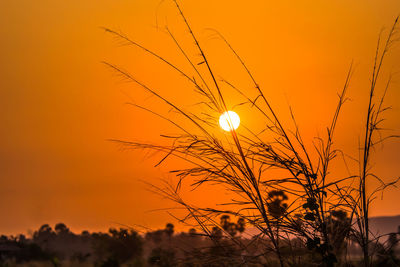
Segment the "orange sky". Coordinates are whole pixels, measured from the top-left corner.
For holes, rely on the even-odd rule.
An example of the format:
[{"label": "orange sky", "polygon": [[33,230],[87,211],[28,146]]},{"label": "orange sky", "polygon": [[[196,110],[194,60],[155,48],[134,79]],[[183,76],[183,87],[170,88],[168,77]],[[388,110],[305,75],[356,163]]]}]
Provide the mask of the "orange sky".
[{"label": "orange sky", "polygon": [[[44,223],[64,222],[74,230],[103,230],[118,223],[130,225],[139,224],[154,228],[163,227],[167,221],[173,221],[165,211],[150,212],[155,209],[175,206],[148,192],[139,179],[157,183],[157,178],[166,177],[166,171],[178,163],[174,161],[156,169],[152,167],[159,157],[151,157],[141,151],[128,152],[105,140],[112,138],[127,140],[160,141],[159,134],[175,132],[166,123],[124,104],[131,100],[167,112],[137,86],[123,82],[100,62],[104,60],[119,65],[175,101],[188,108],[197,101],[183,88],[187,85],[180,77],[157,61],[137,49],[121,45],[98,27],[104,26],[123,31],[133,39],[158,52],[184,68],[188,67],[168,36],[155,27],[168,25],[196,59],[195,52],[173,4],[168,0],[159,5],[161,0],[31,1],[0,1],[0,141],[0,234],[18,233],[37,228]],[[325,133],[324,127],[330,120],[336,104],[336,94],[342,87],[350,62],[354,59],[355,71],[349,91],[350,102],[345,106],[338,128],[337,145],[348,148],[355,157],[359,133],[364,119],[361,114],[366,108],[366,97],[377,38],[382,27],[390,27],[396,15],[400,13],[399,0],[377,1],[367,0],[347,1],[276,1],[256,0],[246,1],[208,0],[198,1],[182,0],[181,4],[218,74],[244,88],[252,88],[245,75],[221,41],[214,38],[208,28],[214,28],[222,32],[245,60],[272,103],[285,120],[288,116],[288,103],[293,107],[305,138]],[[399,175],[400,145],[391,141],[374,160],[378,171],[385,180]],[[400,78],[396,76],[386,104],[394,106],[387,116],[386,127],[400,132]],[[399,189],[391,189],[372,207],[372,215],[391,215],[400,214]],[[390,54],[385,73],[400,71],[400,47],[395,47]],[[201,203],[210,203],[213,199],[199,192],[189,197]],[[245,124],[256,127],[257,121],[243,113],[240,117]],[[236,99],[232,98],[227,104],[233,106]]]}]

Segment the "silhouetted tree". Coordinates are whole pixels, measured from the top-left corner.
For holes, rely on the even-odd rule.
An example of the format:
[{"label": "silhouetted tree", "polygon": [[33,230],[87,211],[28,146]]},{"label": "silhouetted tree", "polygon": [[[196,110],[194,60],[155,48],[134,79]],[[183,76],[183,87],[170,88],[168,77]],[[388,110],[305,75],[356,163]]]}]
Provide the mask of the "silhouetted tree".
[{"label": "silhouetted tree", "polygon": [[236,224],[236,229],[241,233],[243,233],[245,230],[246,223],[244,219],[243,218],[239,218]]},{"label": "silhouetted tree", "polygon": [[237,232],[236,225],[236,224],[230,221],[230,216],[228,215],[222,215],[220,218],[220,224],[221,226],[229,235],[234,236],[235,236]]},{"label": "silhouetted tree", "polygon": [[288,197],[283,190],[273,190],[269,192],[268,193],[267,206],[269,214],[276,220],[280,219],[285,213],[288,207],[288,204],[283,202],[288,200]]},{"label": "silhouetted tree", "polygon": [[215,240],[220,240],[223,236],[221,229],[218,227],[216,226],[212,228],[211,234],[211,238]]},{"label": "silhouetted tree", "polygon": [[233,237],[234,236],[239,232],[239,233],[243,233],[245,229],[245,221],[243,218],[239,218],[236,223],[232,222],[231,223],[230,216],[228,215],[222,215],[220,218],[220,224],[223,229],[231,236]]},{"label": "silhouetted tree", "polygon": [[70,231],[68,227],[63,223],[60,223],[56,224],[54,229],[55,229],[56,234],[62,234],[69,233]]},{"label": "silhouetted tree", "polygon": [[38,231],[35,231],[33,235],[35,237],[33,238],[47,239],[52,236],[54,235],[54,233],[52,229],[48,224],[45,224],[41,226]]},{"label": "silhouetted tree", "polygon": [[173,235],[174,231],[174,225],[171,223],[167,223],[166,225],[165,232],[168,236],[169,238]]},{"label": "silhouetted tree", "polygon": [[42,249],[46,250],[50,250],[51,248],[51,246],[49,244],[54,238],[56,234],[48,224],[45,224],[41,226],[38,231],[35,231],[33,235],[33,241],[40,246],[41,246]]},{"label": "silhouetted tree", "polygon": [[145,239],[150,241],[150,240],[155,243],[158,243],[162,241],[163,237],[163,234],[166,232],[163,230],[155,230],[157,231],[147,232],[145,235]]},{"label": "silhouetted tree", "polygon": [[346,244],[346,238],[348,238],[351,230],[351,221],[349,217],[347,217],[347,212],[340,210],[333,210],[327,218],[327,230],[331,243],[333,247],[333,251],[339,256],[344,251]]},{"label": "silhouetted tree", "polygon": [[111,228],[109,230],[109,234],[97,233],[92,235],[93,239],[93,245],[95,254],[97,258],[97,261],[103,264],[113,264],[116,262],[119,264],[124,263],[131,259],[141,257],[143,248],[142,246],[143,244],[142,238],[134,231],[121,228],[119,230]]}]

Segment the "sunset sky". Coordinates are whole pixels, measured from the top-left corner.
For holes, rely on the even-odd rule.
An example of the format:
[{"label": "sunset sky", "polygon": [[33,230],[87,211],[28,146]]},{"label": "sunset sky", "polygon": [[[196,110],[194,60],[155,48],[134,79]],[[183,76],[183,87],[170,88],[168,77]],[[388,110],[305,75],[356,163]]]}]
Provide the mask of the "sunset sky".
[{"label": "sunset sky", "polygon": [[[190,56],[201,61],[171,0],[95,0],[79,1],[21,0],[16,1],[0,1],[0,124],[0,234],[26,233],[29,229],[34,230],[45,223],[63,222],[76,231],[86,230],[97,231],[121,224],[134,226],[139,225],[156,229],[164,226],[167,221],[176,221],[163,209],[176,206],[149,192],[142,181],[158,184],[159,178],[174,179],[167,172],[181,163],[174,159],[159,167],[153,167],[162,156],[142,151],[127,151],[108,139],[162,142],[161,134],[177,132],[170,124],[124,103],[131,102],[144,105],[167,115],[170,111],[136,85],[125,81],[100,62],[107,61],[129,71],[137,78],[189,110],[197,102],[183,78],[158,61],[134,47],[124,45],[100,28],[105,27],[119,31],[187,70],[191,70],[164,29],[166,24],[187,49]],[[308,145],[315,136],[324,136],[337,102],[337,94],[342,88],[350,65],[353,60],[354,71],[348,94],[350,100],[345,106],[337,128],[336,145],[355,157],[363,124],[373,59],[380,30],[385,35],[400,11],[400,0],[278,1],[256,0],[242,1],[180,0],[181,6],[218,75],[254,93],[254,88],[228,49],[210,28],[215,29],[222,33],[246,62],[273,105],[285,122],[290,125],[288,104],[292,107]],[[378,174],[386,181],[400,176],[400,143],[391,141],[382,148],[373,159]],[[391,129],[391,134],[400,134],[400,75],[393,75],[393,81],[386,104],[393,107],[386,114],[385,128]],[[382,198],[378,198],[371,210],[373,216],[400,214],[400,189],[389,189]],[[394,46],[388,56],[379,88],[381,89],[389,74],[400,72],[400,45]],[[188,195],[189,199],[205,205],[212,204],[217,197],[205,190]],[[257,128],[260,121],[237,108],[243,124]],[[230,107],[238,103],[237,95],[227,99]],[[338,173],[344,172],[337,164]],[[216,126],[216,133],[223,131]]]}]

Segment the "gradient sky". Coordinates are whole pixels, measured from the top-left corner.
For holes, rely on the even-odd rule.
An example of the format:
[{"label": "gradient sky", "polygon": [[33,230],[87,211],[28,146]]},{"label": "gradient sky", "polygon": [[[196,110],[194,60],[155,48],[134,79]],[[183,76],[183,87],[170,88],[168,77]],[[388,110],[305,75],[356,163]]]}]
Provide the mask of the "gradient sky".
[{"label": "gradient sky", "polygon": [[[18,233],[36,229],[42,224],[64,222],[74,230],[103,230],[118,223],[129,225],[142,225],[153,228],[162,227],[172,219],[166,212],[153,210],[174,206],[147,191],[141,180],[157,183],[159,177],[168,177],[165,172],[179,163],[173,161],[159,168],[152,168],[159,156],[152,156],[142,151],[125,151],[106,139],[160,141],[159,133],[174,133],[166,123],[124,104],[128,100],[155,108],[159,111],[169,111],[158,107],[156,102],[135,85],[126,83],[99,62],[104,60],[117,64],[128,70],[141,80],[187,107],[195,103],[191,94],[182,89],[185,85],[180,77],[157,61],[135,48],[124,46],[99,28],[103,26],[122,31],[133,39],[158,52],[184,68],[188,69],[172,42],[160,28],[168,25],[186,47],[193,47],[171,1],[149,0],[80,1],[20,0],[16,1],[0,1],[0,163],[0,234]],[[235,81],[242,88],[252,87],[222,41],[213,37],[211,28],[220,30],[245,60],[276,109],[284,119],[288,118],[288,103],[293,107],[306,139],[324,133],[324,127],[330,120],[337,100],[336,95],[343,85],[350,62],[354,60],[355,71],[349,91],[350,102],[345,106],[338,128],[337,145],[348,149],[350,154],[357,156],[358,139],[363,123],[362,113],[366,108],[367,93],[375,49],[380,30],[389,28],[400,11],[399,0],[277,1],[258,0],[242,1],[181,0],[181,4],[217,72],[224,78]],[[374,159],[378,171],[386,181],[399,175],[400,143],[390,142]],[[386,103],[394,107],[387,115],[386,127],[400,133],[400,78],[396,75]],[[372,207],[372,215],[400,215],[400,189],[391,189]],[[397,45],[390,53],[383,77],[400,70],[400,49]],[[203,190],[188,197],[206,205],[214,201]],[[251,117],[241,113],[241,120],[248,125],[258,125]],[[189,48],[190,55],[196,57],[194,48]]]}]

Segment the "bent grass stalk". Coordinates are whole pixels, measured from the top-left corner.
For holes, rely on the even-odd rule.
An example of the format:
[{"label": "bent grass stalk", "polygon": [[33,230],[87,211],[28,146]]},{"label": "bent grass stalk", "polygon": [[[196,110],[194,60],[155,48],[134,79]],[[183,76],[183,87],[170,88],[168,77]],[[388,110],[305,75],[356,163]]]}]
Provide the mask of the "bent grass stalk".
[{"label": "bent grass stalk", "polygon": [[[245,259],[243,263],[261,258],[265,261],[270,252],[274,252],[280,266],[289,265],[291,257],[284,257],[282,248],[293,249],[290,238],[294,235],[300,238],[309,249],[319,255],[316,260],[327,266],[333,266],[336,261],[340,260],[333,249],[332,234],[328,229],[332,222],[333,211],[342,210],[350,214],[350,221],[355,220],[355,225],[351,225],[351,229],[344,231],[346,241],[353,235],[362,248],[365,266],[369,266],[372,260],[368,250],[371,241],[369,237],[368,210],[374,194],[397,182],[385,183],[370,195],[366,192],[367,178],[374,175],[369,171],[369,164],[372,147],[379,142],[374,142],[374,135],[382,121],[381,115],[386,110],[383,106],[384,99],[389,82],[382,97],[375,101],[376,86],[385,56],[394,41],[393,37],[397,29],[397,18],[388,36],[383,51],[379,57],[380,48],[378,43],[371,83],[363,149],[363,155],[360,161],[361,173],[327,182],[329,163],[342,151],[333,148],[334,133],[342,107],[346,101],[346,94],[353,71],[352,64],[347,73],[344,85],[339,95],[339,100],[330,125],[327,129],[326,139],[318,138],[313,143],[318,159],[314,160],[304,142],[292,111],[291,110],[294,132],[284,125],[244,61],[225,38],[217,32],[243,68],[258,93],[256,98],[252,99],[244,92],[225,79],[217,80],[214,72],[202,47],[177,1],[173,1],[203,61],[196,65],[170,30],[166,28],[167,32],[181,53],[193,69],[193,73],[187,73],[177,66],[163,57],[119,32],[107,28],[103,29],[125,43],[136,47],[156,58],[190,81],[194,89],[204,99],[201,103],[209,110],[209,114],[196,114],[185,110],[116,65],[104,62],[109,67],[124,78],[136,84],[171,108],[194,126],[195,130],[187,128],[177,119],[173,120],[146,107],[130,103],[134,106],[151,113],[169,122],[181,132],[176,135],[161,135],[173,141],[171,145],[161,145],[139,142],[112,140],[127,147],[135,149],[149,149],[166,154],[156,165],[162,164],[168,157],[173,156],[189,163],[191,167],[170,171],[177,176],[176,186],[166,183],[164,187],[149,184],[150,190],[183,206],[189,213],[181,222],[194,220],[207,236],[223,247],[213,233],[211,227],[220,227],[214,219],[219,215],[230,214],[241,218],[261,232],[254,236],[254,240],[263,246],[263,251]],[[229,86],[238,92],[249,106],[255,109],[266,122],[267,126],[265,130],[270,133],[274,141],[264,141],[250,129],[243,126],[247,134],[230,131],[231,136],[225,140],[217,138],[213,132],[215,126],[209,121],[214,118],[214,113],[221,114],[228,111],[224,95],[221,90],[221,83]],[[190,185],[195,189],[207,183],[221,185],[239,198],[226,203],[219,203],[221,208],[207,208],[190,205],[181,198],[179,192],[182,184],[187,177],[192,177],[195,181]],[[274,168],[286,174],[287,178],[271,179],[265,173]],[[241,240],[229,237],[244,252],[248,251],[249,244],[244,244]],[[397,136],[388,136],[378,141],[381,142]],[[289,203],[284,203],[287,199],[278,191],[289,196]]]}]

